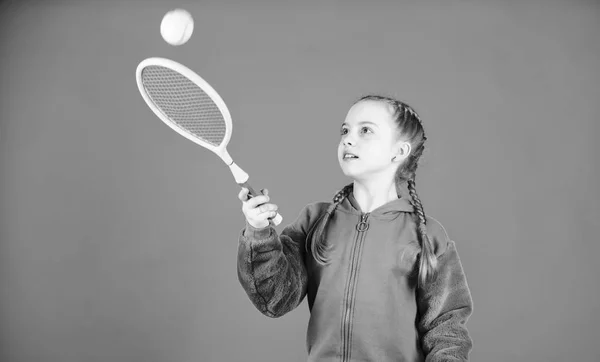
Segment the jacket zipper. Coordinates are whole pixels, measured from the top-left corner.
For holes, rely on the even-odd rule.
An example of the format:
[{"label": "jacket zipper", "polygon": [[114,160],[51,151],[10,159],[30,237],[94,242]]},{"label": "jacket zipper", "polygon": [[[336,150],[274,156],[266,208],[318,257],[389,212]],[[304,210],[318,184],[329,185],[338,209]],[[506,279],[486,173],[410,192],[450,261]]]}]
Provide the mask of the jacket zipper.
[{"label": "jacket zipper", "polygon": [[350,273],[346,287],[346,298],[344,302],[344,310],[342,318],[342,353],[341,360],[342,362],[349,361],[350,357],[351,319],[351,314],[354,307],[353,301],[356,287],[359,261],[360,250],[364,239],[364,235],[369,226],[367,220],[370,213],[366,213],[361,216],[358,224],[356,226],[357,231],[358,231],[350,258]]}]

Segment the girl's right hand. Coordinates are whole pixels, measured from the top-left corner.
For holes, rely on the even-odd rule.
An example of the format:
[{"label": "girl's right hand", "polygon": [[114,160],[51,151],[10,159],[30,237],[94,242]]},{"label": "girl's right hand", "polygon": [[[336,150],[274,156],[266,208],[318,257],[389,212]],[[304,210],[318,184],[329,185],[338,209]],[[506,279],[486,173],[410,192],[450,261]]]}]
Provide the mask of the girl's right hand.
[{"label": "girl's right hand", "polygon": [[270,200],[267,189],[262,190],[263,195],[258,195],[248,199],[248,189],[244,187],[237,196],[243,202],[242,210],[248,223],[252,226],[258,229],[264,228],[270,225],[270,219],[274,218],[277,214],[277,205],[267,202]]}]

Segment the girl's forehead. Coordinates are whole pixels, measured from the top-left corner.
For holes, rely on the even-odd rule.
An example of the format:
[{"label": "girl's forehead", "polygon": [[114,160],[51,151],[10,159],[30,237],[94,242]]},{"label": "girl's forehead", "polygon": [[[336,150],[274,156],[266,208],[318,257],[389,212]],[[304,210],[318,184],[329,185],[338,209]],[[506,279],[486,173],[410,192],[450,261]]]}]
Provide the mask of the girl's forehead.
[{"label": "girl's forehead", "polygon": [[364,100],[353,105],[348,112],[345,123],[350,124],[368,121],[375,123],[381,126],[386,126],[391,127],[393,123],[392,117],[393,115],[393,110],[391,106],[384,102],[372,100]]}]

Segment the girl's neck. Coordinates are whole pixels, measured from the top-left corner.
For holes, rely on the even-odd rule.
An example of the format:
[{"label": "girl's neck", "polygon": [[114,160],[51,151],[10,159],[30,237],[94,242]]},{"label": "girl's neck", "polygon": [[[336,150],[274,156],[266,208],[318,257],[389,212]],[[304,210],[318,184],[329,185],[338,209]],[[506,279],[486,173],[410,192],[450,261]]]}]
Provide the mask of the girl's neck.
[{"label": "girl's neck", "polygon": [[396,188],[395,182],[390,183],[374,182],[366,184],[363,182],[354,181],[353,188],[353,195],[360,207],[362,212],[370,212],[385,204],[398,198],[398,194]]}]

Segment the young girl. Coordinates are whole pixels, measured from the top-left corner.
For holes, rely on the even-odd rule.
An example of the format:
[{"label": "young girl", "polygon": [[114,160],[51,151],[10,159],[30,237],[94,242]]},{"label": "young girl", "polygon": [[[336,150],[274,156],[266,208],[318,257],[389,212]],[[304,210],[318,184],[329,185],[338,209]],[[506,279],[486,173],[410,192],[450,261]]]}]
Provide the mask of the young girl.
[{"label": "young girl", "polygon": [[296,220],[278,235],[270,220],[276,215],[277,206],[271,203],[266,189],[262,195],[248,199],[248,190],[244,188],[239,194],[247,224],[240,234],[237,265],[239,280],[255,307],[268,317],[279,317],[293,310],[307,295],[310,314],[306,343],[309,361],[467,361],[473,344],[466,326],[473,309],[472,299],[454,241],[450,240],[441,223],[425,214],[415,188],[415,174],[426,138],[421,120],[415,111],[405,103],[382,96],[367,96],[360,99],[351,107],[342,126],[338,157],[343,173],[354,181],[336,194],[332,202],[315,202],[304,207]]}]

